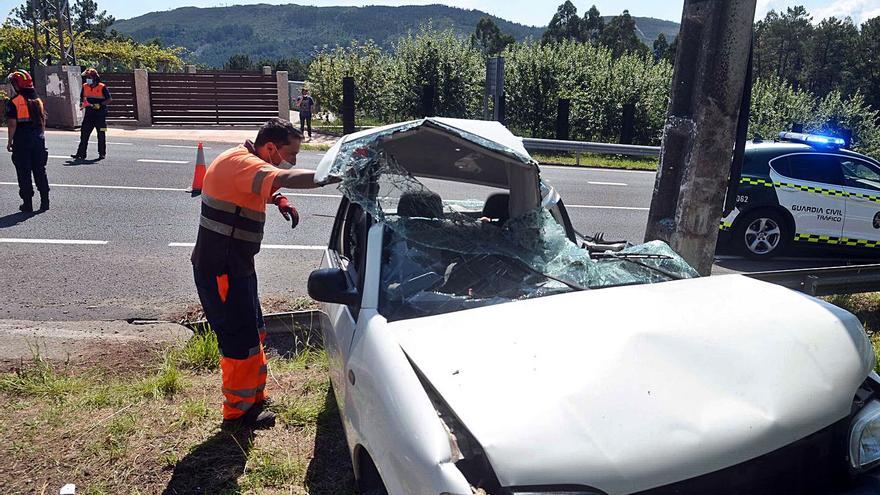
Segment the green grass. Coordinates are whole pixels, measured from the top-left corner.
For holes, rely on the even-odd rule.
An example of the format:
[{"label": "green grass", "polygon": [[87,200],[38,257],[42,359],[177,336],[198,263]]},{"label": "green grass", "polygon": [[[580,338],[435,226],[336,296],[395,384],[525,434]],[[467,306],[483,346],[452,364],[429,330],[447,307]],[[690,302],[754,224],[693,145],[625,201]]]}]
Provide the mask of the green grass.
[{"label": "green grass", "polygon": [[295,484],[300,484],[304,481],[307,469],[307,462],[301,458],[292,457],[289,453],[259,449],[254,449],[249,452],[244,474],[239,480],[239,487],[246,492],[251,490],[256,491],[267,488],[283,488]]},{"label": "green grass", "polygon": [[79,377],[70,376],[58,373],[53,365],[48,361],[42,358],[38,351],[34,349],[32,363],[15,372],[0,374],[0,392],[5,392],[13,395],[56,399],[87,388],[87,381]]},{"label": "green grass", "polygon": [[328,364],[326,352],[321,350],[306,349],[295,356],[288,358],[273,357],[269,359],[269,366],[271,370],[279,372],[289,372],[315,368],[326,371],[328,368]]},{"label": "green grass", "polygon": [[[659,159],[653,158],[632,157],[617,155],[587,154],[581,154],[580,159],[580,166],[604,168],[657,171],[659,163]],[[576,154],[554,154],[532,153],[533,158],[543,165],[578,165]]]},{"label": "green grass", "polygon": [[[874,350],[876,356],[880,356],[880,293],[862,293],[864,294],[841,295],[837,295],[825,297],[825,300],[854,314],[862,323],[871,340]],[[880,374],[880,361],[879,360],[874,369]]]},{"label": "green grass", "polygon": [[214,371],[219,369],[220,355],[219,347],[217,337],[208,324],[200,324],[193,326],[194,334],[186,343],[183,347],[177,350],[171,351],[171,359],[180,367],[200,371]]},{"label": "green grass", "polygon": [[332,145],[328,144],[320,143],[302,143],[300,149],[301,151],[324,152],[328,151]]}]

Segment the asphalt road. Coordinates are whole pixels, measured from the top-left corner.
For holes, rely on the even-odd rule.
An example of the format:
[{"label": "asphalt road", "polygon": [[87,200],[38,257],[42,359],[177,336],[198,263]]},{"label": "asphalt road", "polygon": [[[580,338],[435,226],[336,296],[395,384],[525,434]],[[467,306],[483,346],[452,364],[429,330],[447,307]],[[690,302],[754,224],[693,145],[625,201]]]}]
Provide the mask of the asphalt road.
[{"label": "asphalt road", "polygon": [[[48,134],[49,161],[48,174],[52,189],[50,211],[36,215],[19,214],[15,172],[8,154],[4,155],[0,169],[0,263],[4,276],[0,291],[0,319],[92,319],[165,318],[196,302],[189,257],[197,231],[200,201],[184,191],[191,183],[197,143],[187,140],[183,130],[179,142],[128,138],[108,141],[108,157],[105,161],[74,163],[67,156],[76,150],[77,134]],[[544,167],[541,175],[561,192],[576,228],[587,235],[602,231],[607,239],[626,239],[637,242],[642,240],[655,176],[650,172]],[[320,189],[288,193],[302,215],[300,225],[293,231],[278,213],[270,208],[262,251],[256,259],[262,297],[305,295],[305,282],[310,271],[320,263],[321,246],[326,244],[340,196],[334,185]],[[479,188],[426,180],[426,184],[446,199],[483,199],[488,192]],[[315,168],[322,154],[305,151],[298,156],[298,166]],[[205,142],[207,164],[231,145]],[[97,154],[93,137],[89,153]],[[730,269],[738,269],[734,259]]]}]

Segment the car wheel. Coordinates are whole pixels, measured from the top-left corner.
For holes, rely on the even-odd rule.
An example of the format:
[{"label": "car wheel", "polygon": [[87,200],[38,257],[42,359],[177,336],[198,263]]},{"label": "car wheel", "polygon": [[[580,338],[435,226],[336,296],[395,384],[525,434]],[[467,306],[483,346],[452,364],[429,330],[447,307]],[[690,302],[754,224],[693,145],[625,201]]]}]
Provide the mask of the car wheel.
[{"label": "car wheel", "polygon": [[755,259],[766,259],[771,258],[781,253],[787,245],[791,237],[787,224],[780,214],[770,210],[766,210],[747,215],[738,223],[734,237],[736,245],[745,256]]}]

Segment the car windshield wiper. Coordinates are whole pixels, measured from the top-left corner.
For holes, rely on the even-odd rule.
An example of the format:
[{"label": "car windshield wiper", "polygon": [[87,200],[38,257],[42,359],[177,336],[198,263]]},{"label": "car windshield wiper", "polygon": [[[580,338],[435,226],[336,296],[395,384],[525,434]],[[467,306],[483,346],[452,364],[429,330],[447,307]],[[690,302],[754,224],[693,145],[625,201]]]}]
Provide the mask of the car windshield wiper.
[{"label": "car windshield wiper", "polygon": [[659,254],[633,253],[623,253],[606,252],[602,253],[595,253],[591,255],[594,259],[603,260],[615,260],[626,261],[638,265],[662,275],[672,280],[681,280],[683,277],[667,270],[644,263],[638,260],[646,259],[644,260],[653,259],[664,260],[673,259],[671,256]]}]

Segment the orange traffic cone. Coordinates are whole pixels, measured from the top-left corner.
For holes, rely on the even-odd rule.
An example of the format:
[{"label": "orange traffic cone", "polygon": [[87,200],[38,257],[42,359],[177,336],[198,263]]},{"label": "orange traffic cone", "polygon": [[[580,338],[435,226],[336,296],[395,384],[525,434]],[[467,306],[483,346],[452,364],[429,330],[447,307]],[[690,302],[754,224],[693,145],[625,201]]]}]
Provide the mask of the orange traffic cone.
[{"label": "orange traffic cone", "polygon": [[206,173],[206,168],[203,147],[201,142],[198,143],[197,162],[195,166],[194,175],[191,188],[191,197],[200,196],[204,178]]}]

